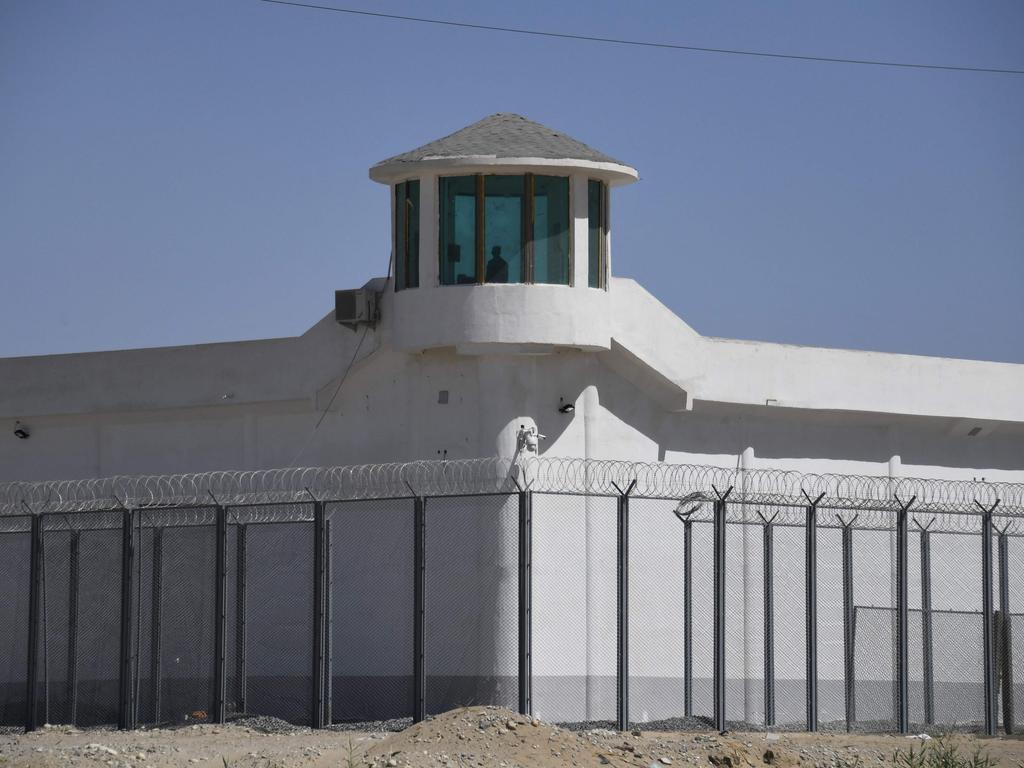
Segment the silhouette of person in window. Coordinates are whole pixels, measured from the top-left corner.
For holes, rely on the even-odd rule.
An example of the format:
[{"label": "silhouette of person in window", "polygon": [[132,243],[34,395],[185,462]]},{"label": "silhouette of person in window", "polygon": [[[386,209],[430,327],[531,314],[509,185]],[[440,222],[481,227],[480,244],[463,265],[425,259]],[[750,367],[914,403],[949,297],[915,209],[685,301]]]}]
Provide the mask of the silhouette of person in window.
[{"label": "silhouette of person in window", "polygon": [[501,255],[501,247],[496,245],[492,248],[490,260],[487,262],[485,276],[486,282],[504,283],[508,283],[508,263]]}]

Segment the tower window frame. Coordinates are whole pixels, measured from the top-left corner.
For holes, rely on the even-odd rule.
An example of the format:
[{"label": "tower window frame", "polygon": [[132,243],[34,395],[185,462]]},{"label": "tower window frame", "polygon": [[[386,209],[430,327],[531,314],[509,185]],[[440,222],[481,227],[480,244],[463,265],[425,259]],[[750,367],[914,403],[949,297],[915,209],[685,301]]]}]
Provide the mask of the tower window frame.
[{"label": "tower window frame", "polygon": [[393,248],[395,268],[394,291],[419,287],[420,215],[420,179],[410,179],[394,185],[394,203],[395,207],[393,231]]},{"label": "tower window frame", "polygon": [[[574,283],[574,247],[572,185],[570,175],[522,174],[475,174],[438,176],[438,284],[443,286],[465,284],[548,284],[572,287]],[[499,227],[498,221],[488,222],[488,203],[496,204],[494,198],[501,195],[488,196],[488,179],[521,179],[518,231],[518,251],[507,256],[516,258],[514,264],[503,263],[500,270],[488,261],[488,227]],[[554,188],[562,194],[557,208],[544,207],[545,222],[554,219],[554,230],[549,229],[544,238],[544,253],[554,244],[556,253],[564,248],[565,254],[548,264],[547,277],[556,274],[557,280],[538,280],[536,268],[537,243],[535,238],[538,212],[536,192],[538,179],[555,180]],[[461,223],[456,221],[460,205],[456,201],[458,197],[466,198],[471,179],[473,191],[473,261],[465,259],[462,253],[468,244],[464,218]],[[500,245],[491,249],[492,260],[496,257],[505,262]],[[513,218],[501,221],[508,233],[516,229]],[[488,275],[505,275],[504,279],[488,279]],[[461,206],[464,211],[469,205],[464,199]],[[473,268],[472,275],[467,268],[471,263]],[[508,280],[513,273],[519,279]],[[468,210],[461,215],[468,217]]]},{"label": "tower window frame", "polygon": [[[588,179],[588,287],[606,290],[608,283],[608,266],[607,262],[608,238],[608,184],[600,179]],[[597,221],[595,226],[595,212]]]}]

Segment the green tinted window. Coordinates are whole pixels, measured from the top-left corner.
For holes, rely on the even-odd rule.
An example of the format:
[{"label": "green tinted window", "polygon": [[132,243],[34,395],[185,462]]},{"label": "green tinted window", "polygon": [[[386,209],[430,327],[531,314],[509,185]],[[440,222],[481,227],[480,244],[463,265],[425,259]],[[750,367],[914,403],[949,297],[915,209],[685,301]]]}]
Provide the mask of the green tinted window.
[{"label": "green tinted window", "polygon": [[533,215],[533,258],[534,262],[533,279],[534,283],[569,284],[569,179],[565,177],[543,176],[534,176]]},{"label": "green tinted window", "polygon": [[395,185],[395,273],[397,290],[412,287],[418,287],[419,267],[419,180],[415,180]]},{"label": "green tinted window", "polygon": [[476,235],[476,176],[471,176],[441,178],[440,184],[441,219],[440,224],[440,282],[444,285],[471,283],[477,282]]},{"label": "green tinted window", "polygon": [[603,288],[605,284],[604,234],[605,226],[604,186],[602,182],[591,180],[588,184],[588,286],[595,288]]},{"label": "green tinted window", "polygon": [[487,176],[484,183],[485,209],[484,223],[485,231],[485,246],[484,250],[485,266],[484,282],[499,283],[518,283],[524,281],[523,264],[523,224],[525,193],[524,176]]},{"label": "green tinted window", "polygon": [[568,285],[570,281],[570,235],[569,180],[566,176],[496,175],[480,176],[442,177],[439,184],[440,224],[440,284],[445,285],[472,283],[515,283],[532,282]]}]

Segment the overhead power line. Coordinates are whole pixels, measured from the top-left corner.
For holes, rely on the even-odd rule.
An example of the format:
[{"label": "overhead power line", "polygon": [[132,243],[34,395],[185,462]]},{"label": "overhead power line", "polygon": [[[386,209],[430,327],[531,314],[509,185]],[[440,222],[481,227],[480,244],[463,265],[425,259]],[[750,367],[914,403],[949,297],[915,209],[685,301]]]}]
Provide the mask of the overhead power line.
[{"label": "overhead power line", "polygon": [[418,17],[306,3],[295,0],[258,0],[267,3],[316,10],[418,23],[524,35],[641,47],[792,60],[887,67],[1019,75],[1024,74],[1024,69],[1010,69],[946,65],[803,55],[772,52],[708,47],[581,35],[521,28],[497,26],[430,18]]}]

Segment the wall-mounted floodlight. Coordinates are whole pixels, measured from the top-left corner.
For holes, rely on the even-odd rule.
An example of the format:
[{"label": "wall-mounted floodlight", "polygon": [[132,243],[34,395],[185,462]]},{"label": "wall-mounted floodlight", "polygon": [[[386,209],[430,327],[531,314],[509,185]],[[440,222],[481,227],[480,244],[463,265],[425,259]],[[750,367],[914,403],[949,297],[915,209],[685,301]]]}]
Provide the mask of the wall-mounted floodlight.
[{"label": "wall-mounted floodlight", "polygon": [[572,414],[575,410],[575,405],[571,402],[566,402],[564,398],[560,398],[560,404],[558,408],[558,412],[565,414]]},{"label": "wall-mounted floodlight", "polygon": [[30,436],[30,429],[19,421],[16,421],[13,433],[18,439],[28,439]]}]

